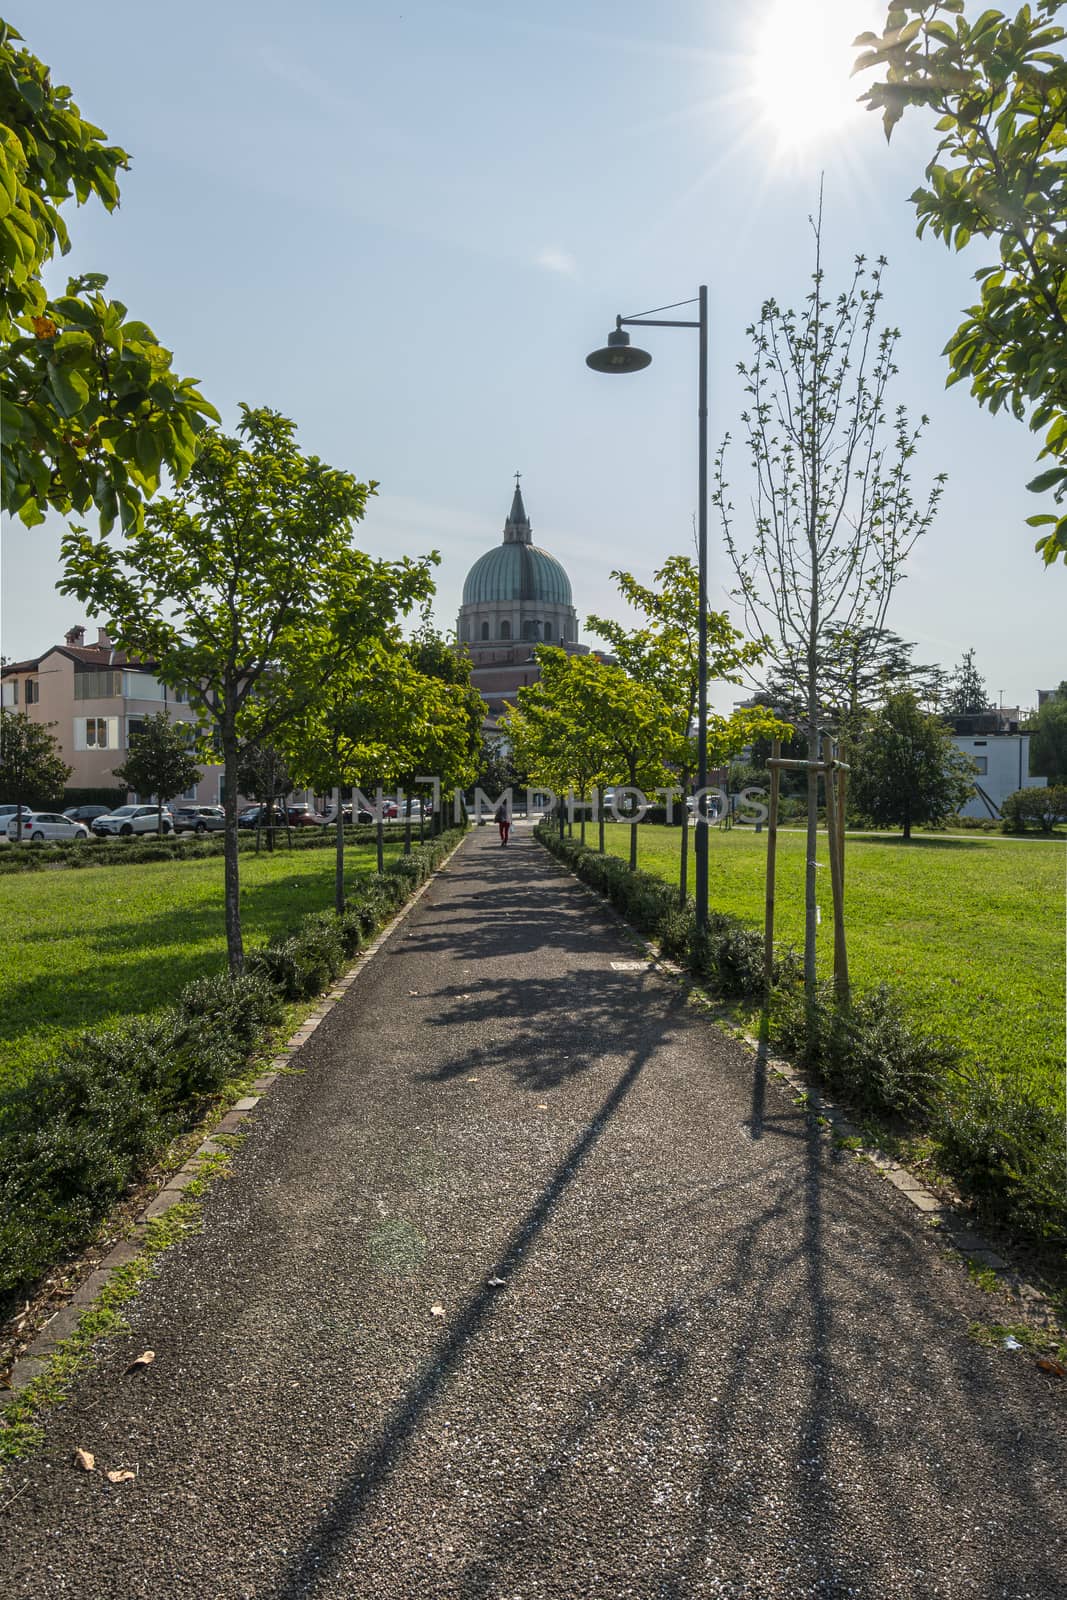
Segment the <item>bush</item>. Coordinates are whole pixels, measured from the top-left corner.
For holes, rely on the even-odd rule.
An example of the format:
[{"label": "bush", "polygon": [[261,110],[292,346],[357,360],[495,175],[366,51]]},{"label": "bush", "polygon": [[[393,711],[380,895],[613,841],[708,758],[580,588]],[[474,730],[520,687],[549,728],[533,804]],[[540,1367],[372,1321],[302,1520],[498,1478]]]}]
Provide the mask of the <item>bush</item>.
[{"label": "bush", "polygon": [[1057,822],[1067,820],[1067,786],[1023,788],[1008,796],[1001,806],[1002,829],[1006,832],[1021,833],[1032,823],[1045,833],[1051,833]]},{"label": "bush", "polygon": [[989,1075],[956,1077],[942,1103],[936,1131],[941,1159],[947,1171],[984,1217],[1049,1242],[1067,1243],[1067,1194],[1064,1187],[1063,1119],[1019,1089]]}]

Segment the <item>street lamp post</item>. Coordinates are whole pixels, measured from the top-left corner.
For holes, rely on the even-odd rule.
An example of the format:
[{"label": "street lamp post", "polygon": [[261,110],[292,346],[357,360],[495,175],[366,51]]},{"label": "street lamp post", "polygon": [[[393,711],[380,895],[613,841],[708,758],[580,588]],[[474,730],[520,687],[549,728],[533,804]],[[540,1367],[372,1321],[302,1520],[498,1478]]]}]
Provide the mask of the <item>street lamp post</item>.
[{"label": "street lamp post", "polygon": [[708,836],[705,792],[708,778],[707,749],[707,442],[708,336],[707,287],[702,285],[695,299],[655,309],[663,311],[695,304],[699,307],[698,320],[660,320],[651,312],[631,317],[617,317],[615,330],[608,336],[607,346],[586,356],[587,365],[597,372],[622,373],[639,371],[651,364],[652,355],[631,345],[625,326],[697,328],[699,337],[698,421],[698,565],[699,569],[697,783],[699,812],[696,833],[696,920],[698,933],[706,930],[708,911]]}]

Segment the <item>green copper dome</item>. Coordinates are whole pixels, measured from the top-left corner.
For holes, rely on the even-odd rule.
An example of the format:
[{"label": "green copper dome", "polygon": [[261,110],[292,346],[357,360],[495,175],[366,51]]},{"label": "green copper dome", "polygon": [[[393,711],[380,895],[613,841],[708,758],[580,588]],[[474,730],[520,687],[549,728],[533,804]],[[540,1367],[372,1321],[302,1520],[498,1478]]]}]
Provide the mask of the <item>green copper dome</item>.
[{"label": "green copper dome", "polygon": [[463,590],[463,606],[500,602],[519,602],[566,606],[572,606],[571,584],[562,565],[547,552],[529,543],[513,542],[495,547],[477,560],[468,573]]}]

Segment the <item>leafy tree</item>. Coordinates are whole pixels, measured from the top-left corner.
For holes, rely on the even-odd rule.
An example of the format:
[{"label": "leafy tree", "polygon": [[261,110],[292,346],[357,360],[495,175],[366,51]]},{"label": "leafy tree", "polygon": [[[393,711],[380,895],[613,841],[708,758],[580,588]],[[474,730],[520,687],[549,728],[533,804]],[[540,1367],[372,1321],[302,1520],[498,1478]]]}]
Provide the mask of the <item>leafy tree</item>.
[{"label": "leafy tree", "polygon": [[82,205],[94,194],[110,212],[119,204],[117,173],[129,165],[125,151],[104,144],[101,130],[82,118],[68,88],[52,84],[48,68],[25,48],[15,29],[0,19],[0,405],[5,419],[0,451],[3,509],[30,526],[43,521],[46,509],[84,514],[95,504],[105,534],[119,519],[124,529],[139,528],[144,497],[156,492],[164,467],[179,481],[189,471],[202,429],[218,415],[194,385],[171,370],[171,356],[144,322],[129,319],[124,304],[104,298],[105,276],[93,272],[70,279],[65,295],[49,300],[40,278],[47,261],[71,248],[61,208],[72,199]]},{"label": "leafy tree", "polygon": [[912,826],[921,823],[938,824],[957,812],[973,792],[973,765],[954,745],[951,735],[938,715],[922,711],[913,691],[904,690],[889,696],[884,707],[873,717],[858,745],[849,788],[851,803],[856,812],[878,827],[902,826],[904,840],[910,840]]},{"label": "leafy tree", "polygon": [[17,817],[20,835],[22,809],[43,809],[60,804],[64,785],[72,770],[63,760],[57,740],[49,730],[58,725],[33,722],[26,713],[14,713],[0,708],[0,802],[18,805]]},{"label": "leafy tree", "polygon": [[959,716],[980,714],[991,710],[985,682],[974,663],[975,650],[971,649],[963,653],[963,658],[949,677],[943,708],[947,714]]},{"label": "leafy tree", "polygon": [[[800,313],[765,301],[758,322],[748,330],[753,355],[739,367],[750,402],[742,415],[750,461],[752,522],[744,538],[737,530],[723,464],[729,436],[717,457],[715,496],[751,634],[770,638],[773,664],[802,712],[797,725],[815,752],[835,683],[824,667],[843,638],[875,638],[883,630],[890,601],[909,553],[935,515],[944,482],[939,476],[925,498],[917,498],[911,483],[912,464],[926,419],[913,428],[903,407],[887,411],[899,330],[877,327],[885,262],[880,258],[871,274],[858,256],[850,282],[832,303],[826,296],[821,262],[821,216],[814,221],[815,263],[811,290]],[[809,1005],[814,1000],[816,980],[818,773],[808,769],[804,974]]]},{"label": "leafy tree", "polygon": [[112,769],[115,777],[136,793],[155,796],[157,803],[157,831],[162,837],[163,827],[162,812],[164,804],[199,782],[201,775],[193,748],[198,730],[185,721],[172,722],[165,710],[153,716],[146,717],[139,728],[130,733],[127,760],[119,767]]},{"label": "leafy tree", "polygon": [[1032,775],[1047,777],[1050,785],[1067,785],[1067,682],[1063,682],[1039,710],[1031,736],[1030,751],[1030,770]]},{"label": "leafy tree", "polygon": [[1025,832],[1028,822],[1034,822],[1043,833],[1051,834],[1056,823],[1067,819],[1067,785],[1031,787],[1017,791],[1006,798],[1001,807],[1002,826],[1006,832]]},{"label": "leafy tree", "polygon": [[[655,588],[644,587],[629,573],[617,571],[611,574],[625,600],[645,616],[644,625],[633,630],[597,615],[587,618],[587,627],[608,642],[618,661],[631,677],[657,692],[669,708],[677,747],[676,776],[684,797],[689,795],[697,768],[696,738],[692,733],[698,710],[699,573],[691,558],[675,554],[654,575]],[[743,674],[761,661],[767,649],[763,641],[748,642],[731,624],[727,613],[707,612],[708,679],[742,683]],[[772,736],[788,731],[764,707],[745,707],[727,717],[708,711],[708,745],[710,765],[721,765],[762,733]],[[679,900],[685,904],[688,880],[688,828],[683,826],[680,836]]]},{"label": "leafy tree", "polygon": [[[1055,463],[1028,484],[1036,492],[1055,490],[1057,502],[1067,496],[1067,252],[1062,245],[1067,206],[1067,174],[1063,161],[1067,83],[1063,28],[1053,21],[1063,0],[1040,0],[1010,16],[990,8],[970,22],[964,15],[964,0],[892,0],[883,34],[861,34],[856,71],[879,68],[884,74],[864,96],[871,110],[882,111],[887,139],[908,105],[924,105],[937,112],[940,140],[926,170],[927,184],[912,194],[921,234],[928,229],[958,251],[977,238],[992,246],[975,276],[980,295],[948,342],[949,384],[967,380],[979,403],[993,411],[1006,407],[1045,437],[1042,455]],[[1067,556],[1067,515],[1041,512],[1027,522],[1046,529],[1036,545],[1047,565]]]},{"label": "leafy tree", "polygon": [[75,529],[64,539],[65,576],[60,586],[108,618],[111,634],[123,648],[156,660],[165,683],[187,686],[190,703],[217,732],[224,767],[226,928],[230,970],[239,971],[243,963],[239,900],[237,780],[240,744],[278,741],[282,731],[310,714],[330,677],[356,649],[393,627],[397,614],[426,597],[431,585],[426,561],[379,562],[351,546],[351,532],[376,488],[299,451],[292,422],[272,411],[243,408],[237,438],[211,433],[179,493],[147,506],[144,527],[117,545]]},{"label": "leafy tree", "polygon": [[[571,656],[553,646],[538,646],[534,652],[541,668],[537,682],[518,690],[516,706],[507,708],[501,721],[515,758],[530,775],[532,783],[550,788],[561,797],[570,791],[585,803],[594,786],[599,786],[610,773],[612,759],[602,721],[595,713],[595,689],[600,663],[596,657]],[[584,804],[580,814],[580,837],[584,844],[586,818]],[[603,813],[601,808],[600,837],[603,850]],[[564,815],[562,797],[560,802],[561,826]]]}]

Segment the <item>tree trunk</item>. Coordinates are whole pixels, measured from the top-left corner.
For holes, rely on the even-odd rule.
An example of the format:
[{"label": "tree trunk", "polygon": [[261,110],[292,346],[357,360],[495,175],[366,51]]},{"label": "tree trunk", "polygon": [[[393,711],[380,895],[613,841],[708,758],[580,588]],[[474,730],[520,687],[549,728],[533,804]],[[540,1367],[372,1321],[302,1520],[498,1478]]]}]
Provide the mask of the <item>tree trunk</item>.
[{"label": "tree trunk", "polygon": [[903,838],[905,842],[910,842],[911,836],[911,809],[910,798],[905,797],[903,811]]},{"label": "tree trunk", "polygon": [[[817,876],[818,806],[819,773],[816,767],[809,765],[807,772],[807,819],[806,842],[804,975],[805,995],[809,1005],[815,1001],[817,978]],[[809,763],[818,759],[818,702],[813,670],[809,679],[807,756]]]},{"label": "tree trunk", "polygon": [[379,875],[384,874],[384,827],[383,810],[384,796],[380,785],[376,792],[376,834],[377,868]]},{"label": "tree trunk", "polygon": [[238,746],[236,733],[231,714],[223,720],[221,731],[223,752],[225,829],[224,838],[225,920],[229,969],[232,975],[238,975],[243,969],[243,946],[241,929],[237,813],[237,784]]},{"label": "tree trunk", "polygon": [[408,856],[411,852],[411,793],[405,789],[403,797],[405,815],[404,838],[404,854]]},{"label": "tree trunk", "polygon": [[336,815],[335,822],[336,855],[335,864],[335,909],[339,917],[343,914],[345,907],[344,874],[344,830],[343,809],[341,801],[341,792],[339,788],[335,792]]},{"label": "tree trunk", "polygon": [[[638,824],[636,820],[630,823],[630,843],[629,868],[632,872],[637,870],[638,856]],[[636,788],[636,763],[630,762],[629,782],[631,789]]]},{"label": "tree trunk", "polygon": [[160,796],[157,795],[157,834],[161,840],[163,836],[163,822],[162,817],[163,803]]},{"label": "tree trunk", "polygon": [[682,816],[680,850],[679,901],[679,908],[684,910],[688,893],[689,819],[688,802],[691,779],[690,774],[684,774],[682,784]]},{"label": "tree trunk", "polygon": [[599,853],[604,854],[606,849],[605,826],[604,806],[602,790],[598,790],[597,812],[598,816],[598,845]]}]

